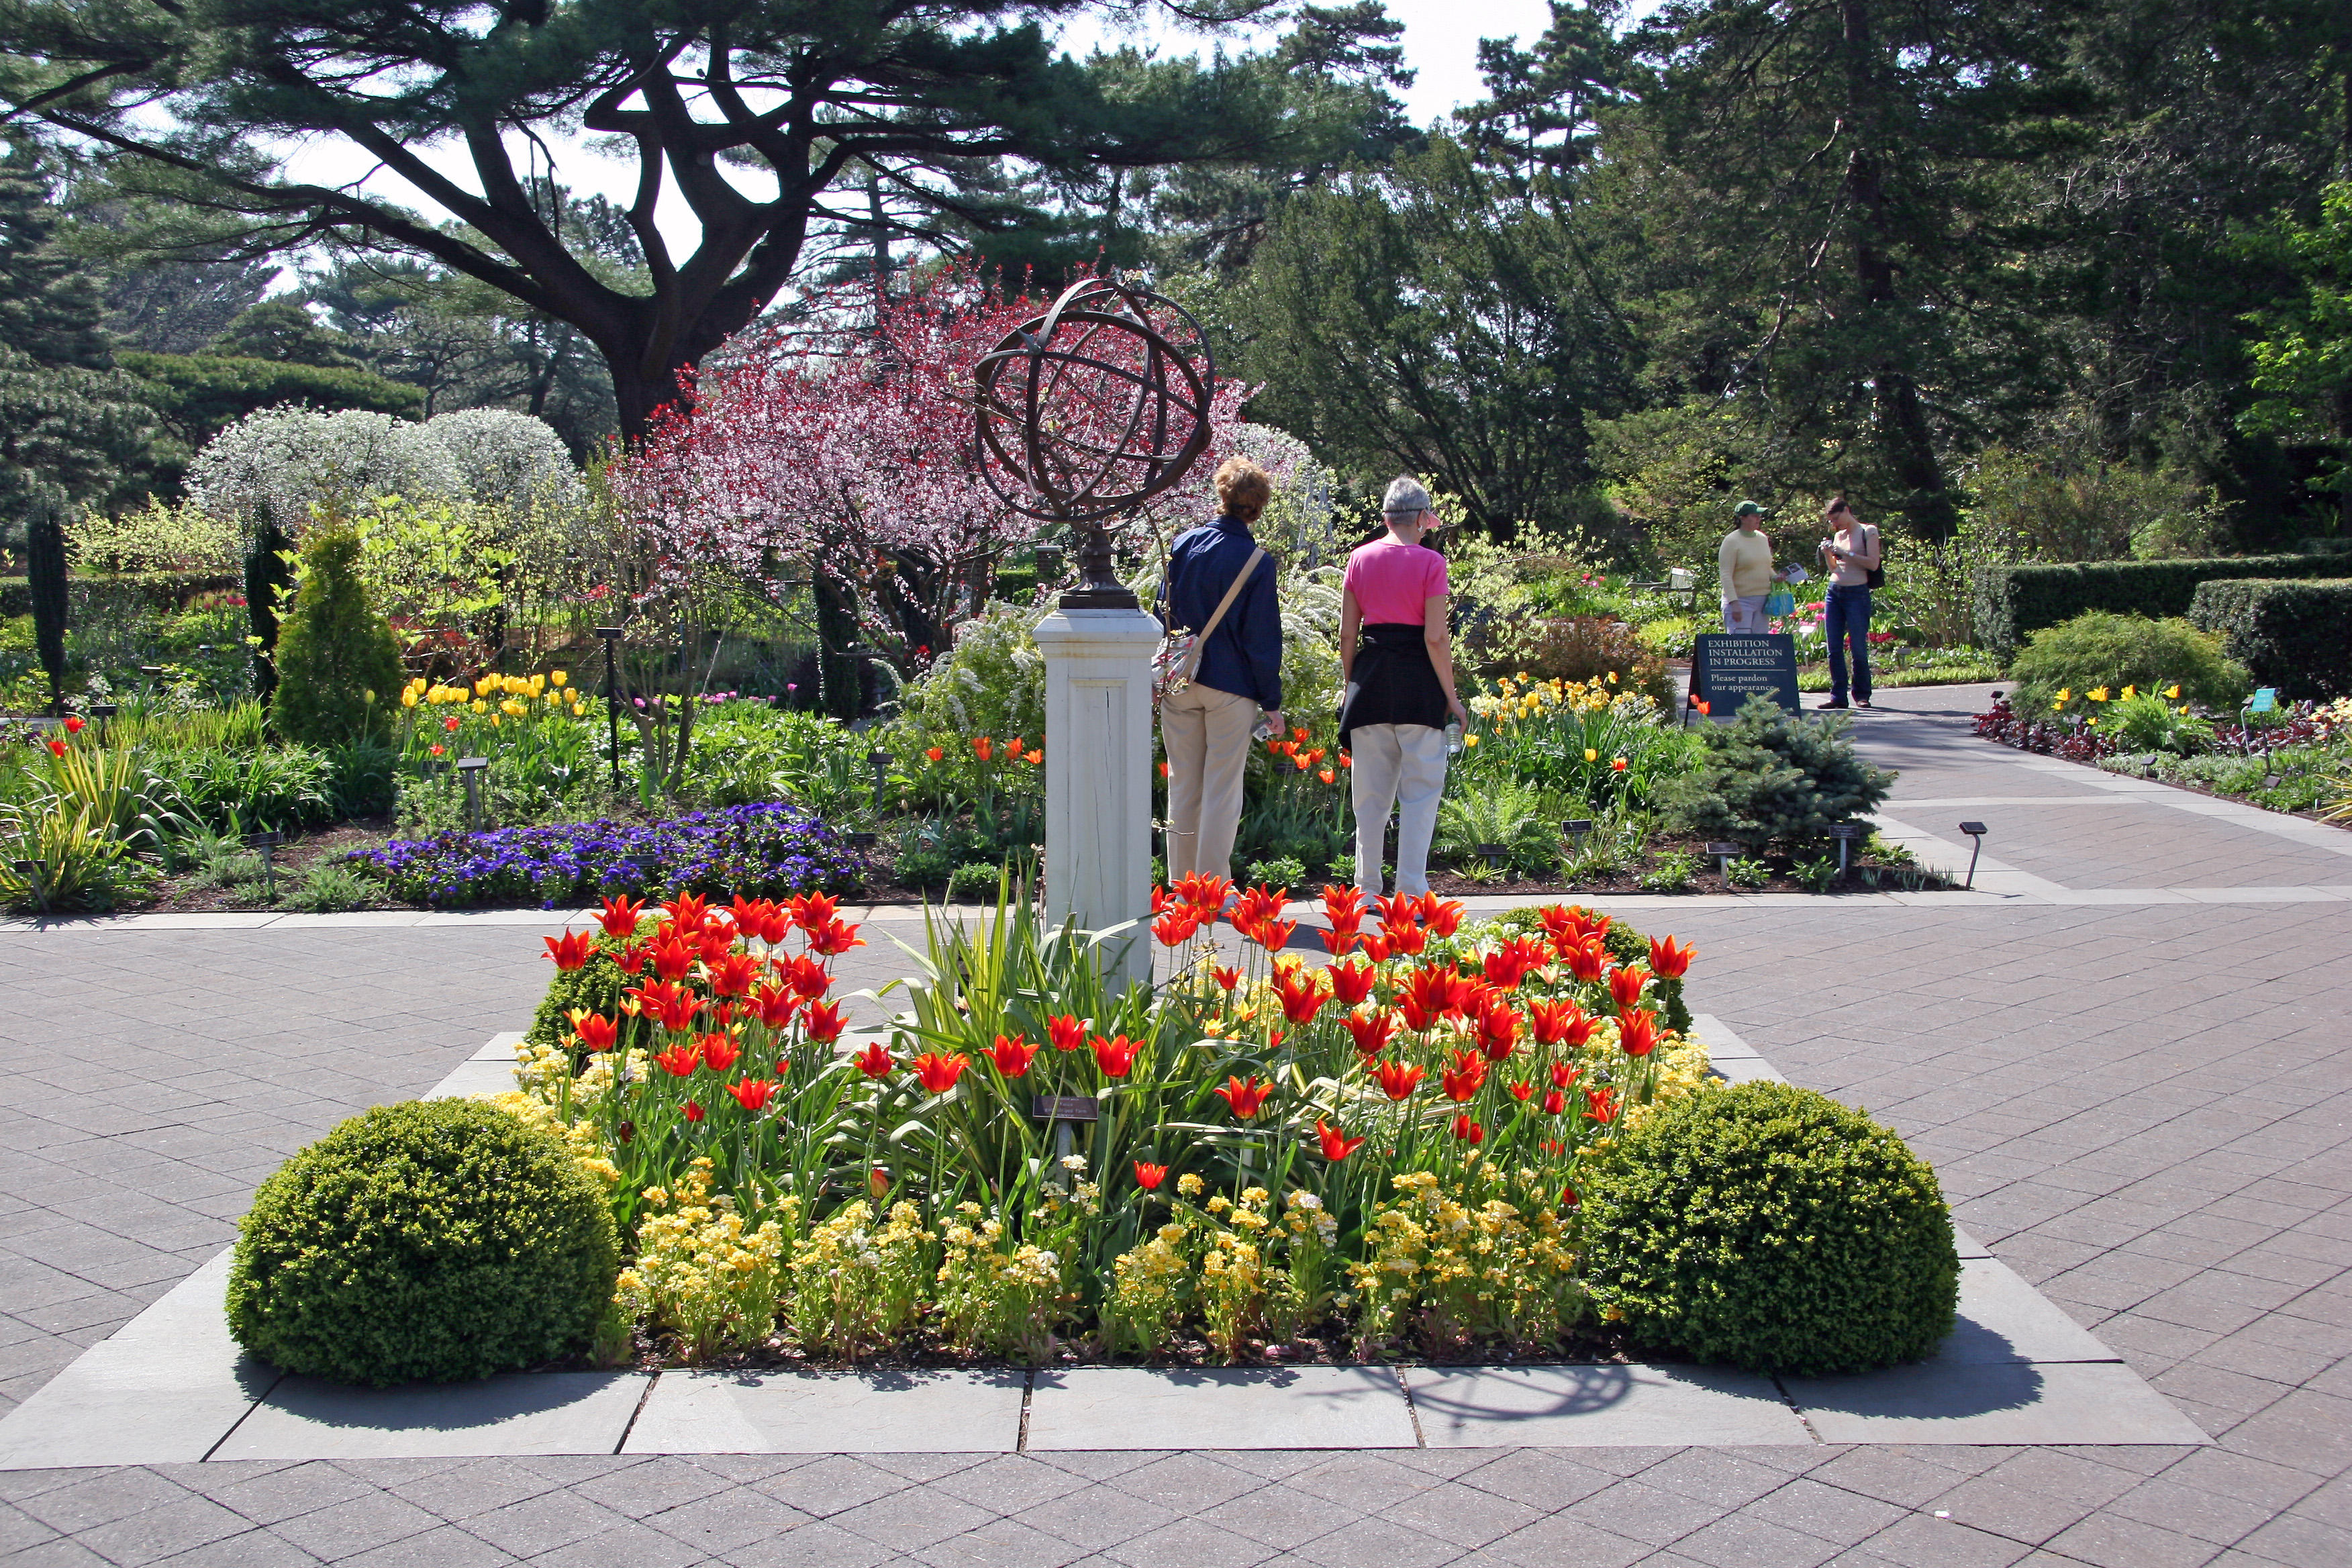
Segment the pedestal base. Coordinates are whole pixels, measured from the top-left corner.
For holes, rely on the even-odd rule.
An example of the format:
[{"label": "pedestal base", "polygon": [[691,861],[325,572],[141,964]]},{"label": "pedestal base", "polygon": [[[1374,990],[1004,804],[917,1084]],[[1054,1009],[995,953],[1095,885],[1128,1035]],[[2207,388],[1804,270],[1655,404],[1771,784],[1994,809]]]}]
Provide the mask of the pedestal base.
[{"label": "pedestal base", "polygon": [[[1046,664],[1046,814],[1045,891],[1047,914],[1055,922],[1072,918],[1087,930],[1149,919],[1152,733],[1151,658],[1161,636],[1160,623],[1141,610],[1065,608],[1045,618],[1034,634]],[[1148,929],[1139,922],[1130,937],[1106,951],[1106,977],[1115,985],[1150,981],[1150,948]]]}]

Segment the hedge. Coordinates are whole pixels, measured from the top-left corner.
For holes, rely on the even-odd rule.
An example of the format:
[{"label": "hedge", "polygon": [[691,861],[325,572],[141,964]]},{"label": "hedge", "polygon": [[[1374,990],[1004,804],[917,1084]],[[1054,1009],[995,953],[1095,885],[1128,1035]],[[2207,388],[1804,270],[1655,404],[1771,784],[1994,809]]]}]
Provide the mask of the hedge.
[{"label": "hedge", "polygon": [[[241,592],[245,584],[237,574],[161,572],[112,574],[76,574],[69,579],[70,604],[77,606],[139,599],[157,609],[168,612],[183,609],[193,600],[210,592]],[[0,577],[0,617],[14,617],[32,613],[28,578],[20,575]]]},{"label": "hedge", "polygon": [[2195,592],[2187,617],[2201,629],[2221,634],[2226,653],[2245,665],[2258,685],[2276,687],[2284,697],[2326,700],[2352,694],[2352,581],[2234,579],[2205,582]]},{"label": "hedge", "polygon": [[2185,616],[2200,584],[2216,579],[2352,577],[2352,554],[2295,555],[1981,567],[1975,572],[1972,605],[1977,641],[2003,660],[2013,656],[2034,630],[2059,624],[2091,609],[2141,614],[2155,618]]}]

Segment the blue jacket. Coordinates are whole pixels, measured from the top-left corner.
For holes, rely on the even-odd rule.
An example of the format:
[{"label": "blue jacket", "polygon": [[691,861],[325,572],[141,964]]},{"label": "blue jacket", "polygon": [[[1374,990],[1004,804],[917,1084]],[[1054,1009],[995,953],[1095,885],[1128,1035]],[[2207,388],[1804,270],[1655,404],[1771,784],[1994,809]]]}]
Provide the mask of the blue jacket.
[{"label": "blue jacket", "polygon": [[[1271,554],[1261,560],[1203,647],[1194,679],[1199,685],[1235,695],[1254,697],[1261,708],[1274,711],[1282,706],[1281,666],[1282,635],[1276,584],[1276,563]],[[1197,629],[1205,624],[1256,544],[1246,524],[1224,515],[1179,535],[1171,550],[1169,568],[1155,607],[1170,628]]]}]

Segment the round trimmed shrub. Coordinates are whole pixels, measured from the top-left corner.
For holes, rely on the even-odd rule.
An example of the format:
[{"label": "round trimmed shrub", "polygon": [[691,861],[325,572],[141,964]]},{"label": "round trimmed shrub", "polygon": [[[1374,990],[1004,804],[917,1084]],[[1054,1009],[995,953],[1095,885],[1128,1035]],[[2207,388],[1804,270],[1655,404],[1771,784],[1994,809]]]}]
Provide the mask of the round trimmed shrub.
[{"label": "round trimmed shrub", "polygon": [[1948,1213],[1933,1172],[1892,1131],[1821,1094],[1787,1085],[1756,1082],[1669,1101],[1633,1131],[1599,1150],[1581,1189],[1585,1278],[1595,1304],[1618,1315],[1639,1341],[1761,1372],[1812,1374],[1871,1370],[1924,1358],[1953,1330],[1960,1270]]},{"label": "round trimmed shrub", "polygon": [[484,1102],[456,1100],[399,1103],[352,1118],[299,1152],[261,1185],[241,1226],[226,1292],[230,1328],[244,1348],[284,1369],[359,1384],[471,1379],[541,1363],[583,1345],[612,1296],[619,1262],[614,1224],[599,1187],[551,1136]]}]

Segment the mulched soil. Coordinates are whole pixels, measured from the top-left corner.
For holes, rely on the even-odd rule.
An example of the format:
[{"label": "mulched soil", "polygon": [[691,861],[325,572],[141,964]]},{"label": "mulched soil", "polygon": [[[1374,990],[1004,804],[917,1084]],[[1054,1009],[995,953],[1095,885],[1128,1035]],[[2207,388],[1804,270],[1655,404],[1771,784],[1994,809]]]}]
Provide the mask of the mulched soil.
[{"label": "mulched soil", "polygon": [[[390,818],[359,819],[305,835],[289,836],[272,855],[278,886],[284,890],[311,863],[381,844],[391,831]],[[257,883],[230,889],[197,885],[186,877],[166,878],[154,902],[126,908],[125,912],[250,912],[271,909]],[[366,907],[397,907],[387,902]]]}]

